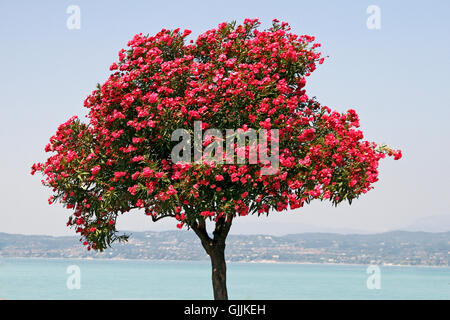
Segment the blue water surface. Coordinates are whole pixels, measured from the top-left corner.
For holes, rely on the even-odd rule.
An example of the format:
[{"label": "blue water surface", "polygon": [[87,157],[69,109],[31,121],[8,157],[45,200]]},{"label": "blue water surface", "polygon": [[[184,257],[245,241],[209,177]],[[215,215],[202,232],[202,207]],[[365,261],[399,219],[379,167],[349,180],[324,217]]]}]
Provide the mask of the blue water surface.
[{"label": "blue water surface", "polygon": [[[128,260],[88,260],[25,258],[2,258],[0,262],[0,299],[212,299],[211,270],[209,261],[150,261]],[[297,299],[450,299],[450,267],[417,267],[379,266],[379,282],[367,281],[372,275],[367,272],[367,266],[343,265],[265,263],[228,263],[227,281],[230,299],[280,299],[284,300]],[[75,278],[79,269],[79,283]]]}]

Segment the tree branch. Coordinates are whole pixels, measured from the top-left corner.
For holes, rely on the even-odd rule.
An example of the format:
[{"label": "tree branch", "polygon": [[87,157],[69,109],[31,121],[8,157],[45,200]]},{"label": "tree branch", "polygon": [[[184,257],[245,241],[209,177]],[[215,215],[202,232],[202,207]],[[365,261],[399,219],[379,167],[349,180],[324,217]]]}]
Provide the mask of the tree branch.
[{"label": "tree branch", "polygon": [[217,219],[214,232],[213,231],[214,239],[215,241],[220,242],[225,242],[225,240],[228,234],[232,224],[233,215],[227,215],[229,216],[219,218]]},{"label": "tree branch", "polygon": [[163,215],[158,217],[151,215],[153,223],[154,222],[155,222],[161,219],[168,217],[175,217],[175,215]]},{"label": "tree branch", "polygon": [[212,240],[209,236],[207,232],[205,223],[204,221],[202,222],[197,222],[190,225],[190,226],[194,231],[195,232],[202,242],[202,243],[209,244]]}]

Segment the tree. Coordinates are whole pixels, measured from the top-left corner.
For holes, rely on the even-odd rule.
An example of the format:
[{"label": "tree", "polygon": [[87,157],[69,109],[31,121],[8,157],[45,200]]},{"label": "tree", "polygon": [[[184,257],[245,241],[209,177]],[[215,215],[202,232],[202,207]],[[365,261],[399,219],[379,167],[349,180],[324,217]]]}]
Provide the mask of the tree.
[{"label": "tree", "polygon": [[[358,117],[353,109],[342,114],[320,105],[316,100],[307,96],[305,89],[306,78],[323,60],[313,36],[292,34],[287,23],[274,20],[271,29],[258,31],[258,19],[246,19],[242,25],[222,23],[187,43],[188,30],[162,30],[154,36],[138,34],[128,43],[129,49],[119,51],[119,62],[111,64],[109,78],[86,98],[84,104],[89,110],[87,124],[74,117],[60,126],[44,150],[54,153],[44,162],[32,165],[32,174],[39,170],[44,176],[43,184],[54,189],[48,203],[59,201],[73,212],[67,224],[78,232],[88,249],[104,250],[115,241],[126,241],[129,235],[119,234],[116,228],[116,217],[133,209],[142,209],[154,221],[169,217],[177,219],[179,228],[185,227],[194,230],[211,260],[214,299],[227,299],[225,251],[226,239],[234,218],[251,214],[268,214],[272,210],[280,211],[299,208],[314,199],[329,200],[335,205],[343,201],[349,202],[368,191],[378,179],[378,161],[387,155],[401,158],[401,151],[362,140]],[[233,140],[226,152],[219,148],[222,141],[218,134],[200,133],[200,144],[191,145],[188,137],[180,153],[188,157],[205,148],[200,161],[174,161],[174,150],[181,142],[173,141],[176,130],[194,135],[195,125],[200,125],[200,130],[235,132],[225,137]],[[251,129],[258,134],[266,134],[266,143],[254,143],[245,134]],[[211,235],[206,228],[207,220],[216,225]],[[244,163],[237,161],[239,154],[250,158]],[[243,135],[243,144],[235,143]],[[252,152],[258,150],[259,157],[255,158]]]}]

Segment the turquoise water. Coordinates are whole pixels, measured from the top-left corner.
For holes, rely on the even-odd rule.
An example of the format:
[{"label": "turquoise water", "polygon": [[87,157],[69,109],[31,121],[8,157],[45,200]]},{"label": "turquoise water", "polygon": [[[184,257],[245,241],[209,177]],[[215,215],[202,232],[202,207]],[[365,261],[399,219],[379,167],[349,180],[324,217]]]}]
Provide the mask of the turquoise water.
[{"label": "turquoise water", "polygon": [[[6,258],[0,260],[0,298],[7,299],[211,299],[212,295],[209,261],[193,262],[114,260],[86,260]],[[450,268],[380,266],[380,289],[368,289],[366,282],[370,275],[366,271],[368,266],[300,264],[240,263],[229,263],[227,276],[230,299],[450,299]],[[80,289],[68,289],[66,280],[74,274],[67,274],[67,268],[73,265],[78,266],[80,273]]]}]

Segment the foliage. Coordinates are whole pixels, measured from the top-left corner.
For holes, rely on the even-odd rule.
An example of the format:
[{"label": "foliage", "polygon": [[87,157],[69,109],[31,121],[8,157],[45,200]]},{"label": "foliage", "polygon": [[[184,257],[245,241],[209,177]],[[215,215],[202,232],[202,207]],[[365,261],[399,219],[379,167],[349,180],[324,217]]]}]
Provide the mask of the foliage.
[{"label": "foliage", "polygon": [[[45,176],[43,183],[54,190],[50,203],[58,200],[74,212],[67,224],[81,234],[88,248],[103,250],[115,240],[125,240],[126,236],[117,234],[116,221],[118,215],[140,207],[155,221],[164,217],[175,217],[179,222],[178,227],[191,227],[210,219],[227,218],[252,214],[267,214],[272,210],[280,211],[298,208],[314,199],[329,200],[334,204],[352,200],[367,192],[378,179],[378,161],[386,155],[401,158],[401,152],[363,140],[356,111],[352,110],[342,113],[334,111],[307,96],[305,89],[306,78],[324,61],[312,36],[291,34],[288,23],[275,21],[270,29],[259,32],[257,19],[246,19],[243,24],[225,23],[198,36],[195,42],[186,40],[190,30],[162,30],[154,36],[137,35],[128,43],[129,49],[119,51],[119,62],[112,64],[110,77],[87,97],[84,104],[89,110],[87,124],[74,117],[61,125],[45,150],[53,153],[45,163],[33,164],[32,173],[39,171]],[[272,175],[260,175],[265,164],[172,163],[170,155],[176,142],[171,141],[171,132],[182,127],[193,133],[194,121],[202,121],[204,128],[256,130],[275,128],[279,130],[279,171]]]}]

